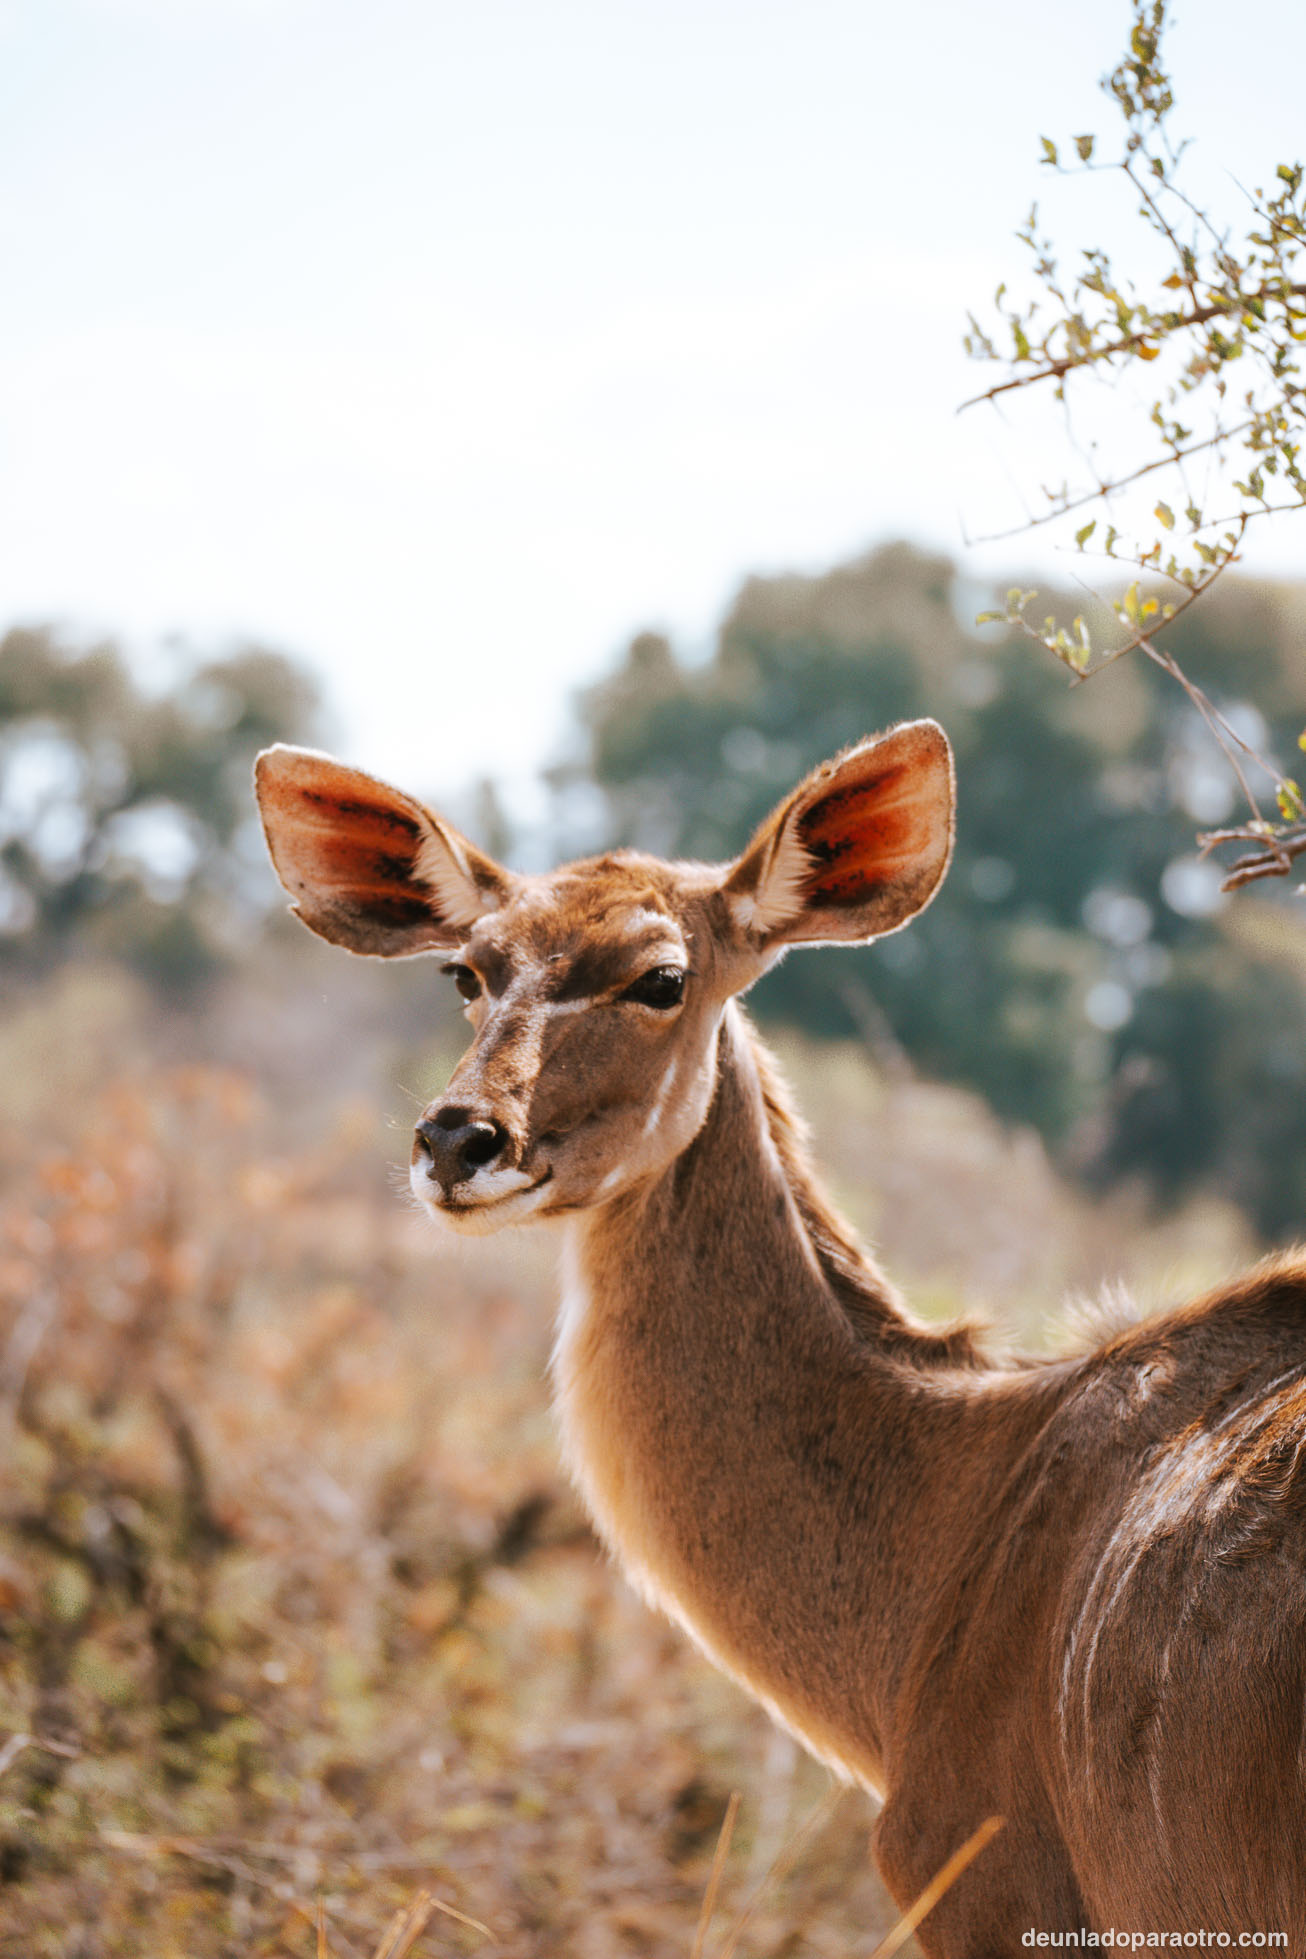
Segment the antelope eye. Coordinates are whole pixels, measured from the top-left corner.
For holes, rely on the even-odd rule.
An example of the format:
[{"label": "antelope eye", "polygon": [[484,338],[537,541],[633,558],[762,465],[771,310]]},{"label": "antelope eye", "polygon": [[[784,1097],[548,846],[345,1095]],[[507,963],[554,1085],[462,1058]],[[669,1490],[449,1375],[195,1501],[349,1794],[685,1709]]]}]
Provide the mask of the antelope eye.
[{"label": "antelope eye", "polygon": [[620,997],[625,1000],[664,1010],[677,1006],[682,1001],[686,977],[685,969],[673,966],[659,966],[644,974],[625,990]]},{"label": "antelope eye", "polygon": [[480,996],[482,990],[480,981],[474,972],[467,966],[458,962],[449,962],[444,964],[441,970],[453,978],[458,991],[464,1000],[471,1001]]}]

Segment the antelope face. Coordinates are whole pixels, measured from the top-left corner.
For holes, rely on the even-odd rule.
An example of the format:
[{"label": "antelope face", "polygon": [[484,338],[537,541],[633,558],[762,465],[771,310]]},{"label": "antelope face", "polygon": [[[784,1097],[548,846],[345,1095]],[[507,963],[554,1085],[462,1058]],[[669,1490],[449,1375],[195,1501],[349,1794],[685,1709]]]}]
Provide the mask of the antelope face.
[{"label": "antelope face", "polygon": [[444,965],[463,996],[475,1039],[440,1100],[418,1122],[409,1178],[421,1203],[459,1228],[483,1232],[533,1215],[558,1216],[611,1198],[660,1170],[685,1148],[706,1115],[714,1078],[713,1059],[717,1023],[730,986],[730,963],[718,950],[711,875],[675,874],[652,860],[623,855],[573,867],[549,878],[521,880],[503,905],[479,919]]},{"label": "antelope face", "polygon": [[475,1039],[443,1095],[417,1123],[410,1170],[412,1190],[427,1210],[463,1230],[486,1231],[531,1217],[558,1217],[617,1198],[673,1163],[704,1123],[714,1087],[716,1037],[723,1006],[792,943],[861,942],[897,929],[930,899],[947,865],[952,835],[952,774],[947,741],[934,723],[917,721],[857,746],[813,773],[776,810],[733,866],[674,865],[626,851],[567,867],[547,877],[520,877],[497,865],[433,812],[389,786],[313,751],[278,746],[259,757],[255,782],[273,862],[303,921],[318,934],[355,952],[390,957],[436,952],[464,999]]}]

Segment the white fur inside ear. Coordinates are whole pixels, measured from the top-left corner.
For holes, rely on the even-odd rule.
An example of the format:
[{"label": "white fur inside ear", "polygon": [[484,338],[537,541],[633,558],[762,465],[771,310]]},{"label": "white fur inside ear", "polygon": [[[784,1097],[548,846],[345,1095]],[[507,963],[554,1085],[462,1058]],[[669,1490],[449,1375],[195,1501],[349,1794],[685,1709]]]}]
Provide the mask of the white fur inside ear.
[{"label": "white fur inside ear", "polygon": [[812,868],[810,857],[799,840],[793,822],[786,822],[775,840],[754,892],[731,896],[730,903],[736,920],[744,929],[757,934],[765,934],[793,920],[802,910],[804,900],[803,885]]},{"label": "white fur inside ear", "polygon": [[455,842],[441,831],[433,828],[423,837],[414,862],[414,876],[431,890],[441,918],[459,929],[468,927],[497,903],[495,896],[478,885]]}]

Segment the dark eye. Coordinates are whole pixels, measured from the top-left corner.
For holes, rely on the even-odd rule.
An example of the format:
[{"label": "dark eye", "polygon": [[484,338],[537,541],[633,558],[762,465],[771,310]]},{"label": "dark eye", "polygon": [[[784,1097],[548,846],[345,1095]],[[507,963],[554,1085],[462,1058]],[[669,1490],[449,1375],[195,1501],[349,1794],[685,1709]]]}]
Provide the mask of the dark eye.
[{"label": "dark eye", "polygon": [[669,1009],[678,1005],[683,997],[686,975],[684,969],[672,966],[660,966],[644,974],[625,990],[620,997],[626,1001],[631,1001],[659,1009]]},{"label": "dark eye", "polygon": [[474,972],[467,966],[458,962],[449,962],[444,964],[441,970],[452,977],[459,992],[464,999],[470,1001],[480,996],[482,990],[480,981]]}]

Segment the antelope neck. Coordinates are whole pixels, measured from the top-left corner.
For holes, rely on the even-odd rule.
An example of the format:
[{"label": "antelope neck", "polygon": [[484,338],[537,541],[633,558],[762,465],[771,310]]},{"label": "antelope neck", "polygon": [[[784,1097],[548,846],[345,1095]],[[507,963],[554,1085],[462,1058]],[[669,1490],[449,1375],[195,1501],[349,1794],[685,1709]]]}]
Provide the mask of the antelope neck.
[{"label": "antelope neck", "polygon": [[[993,1451],[993,1404],[1011,1378],[983,1365],[964,1336],[945,1337],[916,1326],[816,1193],[762,1051],[733,1002],[722,1019],[712,1106],[694,1142],[656,1182],[586,1214],[573,1226],[554,1372],[565,1449],[602,1532],[642,1589],[833,1768],[873,1788],[882,1788],[899,1687],[940,1605],[939,1543],[954,1543],[967,1561],[1012,1453]],[[982,1450],[967,1446],[973,1422],[989,1432]],[[879,1520],[870,1557],[865,1551],[867,1517]]]}]

